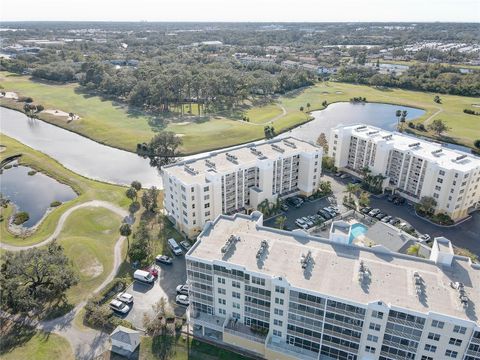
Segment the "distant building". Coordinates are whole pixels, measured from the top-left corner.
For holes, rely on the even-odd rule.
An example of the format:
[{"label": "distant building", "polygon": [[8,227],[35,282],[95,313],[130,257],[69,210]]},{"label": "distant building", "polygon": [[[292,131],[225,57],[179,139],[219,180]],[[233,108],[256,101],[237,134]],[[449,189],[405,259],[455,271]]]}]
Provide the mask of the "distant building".
[{"label": "distant building", "polygon": [[301,64],[299,62],[288,60],[284,60],[286,61],[282,61],[281,66],[285,68],[292,69],[298,68]]},{"label": "distant building", "polygon": [[135,330],[130,329],[122,326],[118,326],[110,335],[111,343],[111,352],[121,355],[128,358],[135,352],[140,344],[140,332]]}]

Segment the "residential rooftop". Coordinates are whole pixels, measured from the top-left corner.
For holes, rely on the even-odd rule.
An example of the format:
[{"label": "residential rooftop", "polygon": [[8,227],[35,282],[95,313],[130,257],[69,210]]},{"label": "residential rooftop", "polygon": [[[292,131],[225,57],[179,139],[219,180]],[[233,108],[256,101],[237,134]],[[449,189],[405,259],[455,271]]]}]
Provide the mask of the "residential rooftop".
[{"label": "residential rooftop", "polygon": [[[376,249],[333,243],[327,239],[311,236],[300,230],[290,232],[262,226],[263,219],[261,213],[255,212],[250,215],[237,214],[233,216],[220,215],[215,221],[207,224],[187,256],[205,261],[222,261],[249,271],[264,274],[268,276],[285,278],[291,286],[362,304],[366,304],[381,300],[391,306],[403,308],[422,313],[435,312],[479,323],[480,285],[480,266],[471,263],[470,258],[454,256],[451,266],[440,265],[431,260],[390,252],[384,249]],[[463,309],[457,290],[451,287],[451,282],[463,283],[469,300],[468,307]],[[417,297],[414,275],[417,271],[424,283],[423,293]],[[358,282],[361,261],[370,274],[368,282]],[[302,268],[301,260],[305,257],[311,251],[311,262],[307,268]],[[264,256],[259,260],[257,255],[262,246]]]},{"label": "residential rooftop", "polygon": [[250,144],[239,146],[225,151],[212,152],[205,156],[198,158],[183,161],[167,166],[163,167],[163,171],[179,179],[187,184],[201,183],[205,183],[205,178],[208,173],[229,173],[240,166],[244,168],[253,167],[260,160],[273,159],[278,159],[289,154],[295,155],[304,152],[318,151],[319,147],[306,141],[300,140],[293,137],[277,139],[264,142],[260,144]]},{"label": "residential rooftop", "polygon": [[409,151],[416,156],[437,164],[442,167],[448,169],[456,169],[460,171],[469,171],[476,168],[480,168],[480,158],[468,153],[448,148],[439,143],[422,139],[401,133],[387,131],[373,126],[362,124],[357,124],[353,125],[345,126],[340,125],[336,128],[352,129],[352,134],[363,139],[372,139],[376,142],[384,141],[388,144],[392,144],[395,149],[401,151]]}]

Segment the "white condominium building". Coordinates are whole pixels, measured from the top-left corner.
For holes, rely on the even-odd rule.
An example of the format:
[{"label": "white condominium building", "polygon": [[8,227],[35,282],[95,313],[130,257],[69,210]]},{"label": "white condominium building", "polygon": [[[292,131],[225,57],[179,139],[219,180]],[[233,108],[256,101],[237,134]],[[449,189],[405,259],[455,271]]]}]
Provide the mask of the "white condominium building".
[{"label": "white condominium building", "polygon": [[339,126],[331,130],[329,153],[334,159],[337,167],[358,175],[362,173],[362,169],[369,168],[372,175],[380,174],[385,175],[384,188],[389,188],[411,201],[418,202],[423,196],[432,197],[437,201],[436,212],[443,212],[448,214],[452,219],[457,220],[466,216],[480,205],[480,158],[470,154],[446,148],[436,143],[423,140],[399,133],[385,131],[375,127],[364,125],[353,125],[349,126]]},{"label": "white condominium building", "polygon": [[480,266],[472,264],[470,259],[453,255],[451,243],[445,238],[435,238],[430,260],[376,249],[342,244],[311,236],[300,230],[290,232],[264,227],[262,214],[256,211],[251,214],[221,215],[213,222],[208,222],[196,242],[186,255],[186,261],[190,300],[189,315],[196,336],[202,336],[252,352],[265,359],[330,359],[353,360],[367,359],[394,360],[411,359],[426,360],[447,359],[480,360]]},{"label": "white condominium building", "polygon": [[272,202],[277,199],[297,194],[310,195],[319,187],[321,171],[322,148],[310,143],[290,137],[285,139],[268,141],[258,145],[241,146],[227,151],[214,152],[204,157],[178,163],[162,168],[164,188],[164,208],[177,227],[189,237],[197,235],[207,221],[214,219],[221,214],[230,214],[238,212],[247,212],[258,207],[261,202],[265,200]]}]

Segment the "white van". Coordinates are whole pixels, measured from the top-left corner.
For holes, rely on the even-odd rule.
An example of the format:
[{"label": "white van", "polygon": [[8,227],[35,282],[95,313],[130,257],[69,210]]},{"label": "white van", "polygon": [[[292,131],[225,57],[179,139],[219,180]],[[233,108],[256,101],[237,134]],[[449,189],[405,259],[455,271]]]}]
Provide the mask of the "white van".
[{"label": "white van", "polygon": [[142,270],[136,270],[134,273],[134,279],[145,283],[151,283],[154,281],[154,277],[149,272]]},{"label": "white van", "polygon": [[175,240],[176,239],[171,238],[169,239],[168,240],[168,244],[171,249],[172,250],[174,254],[178,256],[183,254],[183,252],[179,245],[178,244]]}]

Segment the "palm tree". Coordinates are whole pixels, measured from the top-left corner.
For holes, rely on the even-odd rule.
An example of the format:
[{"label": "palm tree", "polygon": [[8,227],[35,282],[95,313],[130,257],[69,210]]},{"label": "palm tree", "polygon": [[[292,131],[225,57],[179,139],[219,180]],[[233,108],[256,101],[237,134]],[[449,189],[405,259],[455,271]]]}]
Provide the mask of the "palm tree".
[{"label": "palm tree", "polygon": [[363,207],[365,207],[369,206],[370,202],[370,200],[369,193],[364,191],[362,192],[361,193],[359,199],[359,205]]},{"label": "palm tree", "polygon": [[400,110],[396,110],[397,124],[397,131],[399,128],[400,123],[399,125],[400,118],[402,115],[402,111]]},{"label": "palm tree", "polygon": [[275,219],[275,223],[279,229],[283,229],[286,221],[288,219],[284,216],[280,216]]},{"label": "palm tree", "polygon": [[367,175],[371,173],[371,171],[369,167],[368,166],[364,166],[366,167],[363,167],[360,171],[364,179],[365,179]]},{"label": "palm tree", "polygon": [[360,186],[357,184],[348,183],[344,192],[346,192],[348,196],[348,200],[351,201],[352,199],[352,195],[356,193],[360,190]]},{"label": "palm tree", "polygon": [[132,231],[130,225],[126,223],[123,223],[120,228],[119,231],[121,235],[127,238],[127,250],[129,247],[129,236],[131,235]]},{"label": "palm tree", "polygon": [[417,256],[419,255],[420,248],[420,244],[416,243],[418,244],[413,244],[407,249],[407,253],[408,255]]}]

